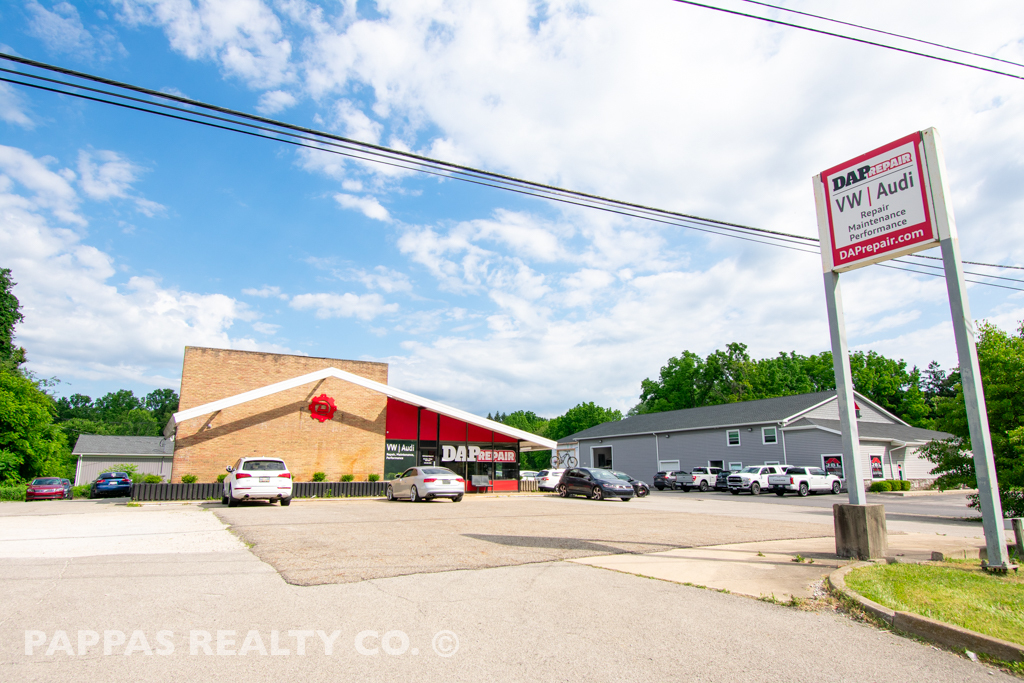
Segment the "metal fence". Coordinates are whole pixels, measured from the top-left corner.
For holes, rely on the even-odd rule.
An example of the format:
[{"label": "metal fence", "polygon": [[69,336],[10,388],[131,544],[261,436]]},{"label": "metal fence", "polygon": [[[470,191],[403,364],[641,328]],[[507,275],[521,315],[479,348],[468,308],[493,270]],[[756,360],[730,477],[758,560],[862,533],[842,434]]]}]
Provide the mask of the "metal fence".
[{"label": "metal fence", "polygon": [[170,484],[166,483],[156,484],[140,484],[132,485],[131,496],[133,500],[142,501],[165,501],[221,499],[223,485],[219,483],[204,483],[186,484],[182,483]]},{"label": "metal fence", "polygon": [[384,496],[386,489],[386,482],[379,481],[375,482],[362,481],[360,482],[294,482],[293,487],[293,497],[297,498],[366,497]]},{"label": "metal fence", "polygon": [[[132,499],[139,501],[219,500],[222,495],[223,487],[222,483],[172,484],[135,484],[132,488]],[[385,495],[386,482],[364,482],[293,482],[293,498],[301,498],[375,497]]]},{"label": "metal fence", "polygon": [[539,483],[537,480],[520,480],[518,490],[521,492],[537,492]]}]

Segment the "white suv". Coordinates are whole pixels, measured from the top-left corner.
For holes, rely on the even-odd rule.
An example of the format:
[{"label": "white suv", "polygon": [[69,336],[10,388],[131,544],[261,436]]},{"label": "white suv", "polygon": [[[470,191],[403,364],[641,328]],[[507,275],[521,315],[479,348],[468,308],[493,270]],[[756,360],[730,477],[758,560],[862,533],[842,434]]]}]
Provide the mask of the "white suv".
[{"label": "white suv", "polygon": [[241,458],[234,465],[226,468],[228,474],[223,483],[222,502],[230,507],[236,506],[239,501],[246,500],[265,499],[270,501],[277,500],[284,506],[289,506],[292,496],[292,481],[291,474],[283,460],[275,458],[259,457]]},{"label": "white suv", "polygon": [[560,482],[565,469],[552,469],[540,471],[536,477],[539,491],[543,491],[554,492]]}]

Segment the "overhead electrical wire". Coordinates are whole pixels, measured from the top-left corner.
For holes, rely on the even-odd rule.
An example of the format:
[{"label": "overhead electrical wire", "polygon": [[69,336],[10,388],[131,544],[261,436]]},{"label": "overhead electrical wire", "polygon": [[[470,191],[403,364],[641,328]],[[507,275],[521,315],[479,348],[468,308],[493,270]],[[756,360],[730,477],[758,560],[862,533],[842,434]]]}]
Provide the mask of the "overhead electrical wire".
[{"label": "overhead electrical wire", "polygon": [[863,44],[930,59],[950,64],[962,66],[996,75],[1004,76],[1024,81],[1024,75],[1019,75],[957,60],[875,41],[776,19],[690,0],[671,0],[677,3],[698,7],[732,15],[748,18],[828,36]]},{"label": "overhead electrical wire", "polygon": [[874,28],[855,23],[840,20],[828,17],[755,0],[740,0],[746,3],[765,7],[785,12],[816,19],[902,39],[935,47],[963,54],[1003,63],[1024,68],[1024,64],[962,49],[939,43],[921,39],[897,33]]},{"label": "overhead electrical wire", "polygon": [[[670,211],[534,182],[355,140],[329,133],[225,108],[180,96],[161,92],[15,56],[0,53],[0,58],[36,68],[185,105],[181,107],[165,102],[148,100],[119,92],[51,78],[29,72],[0,68],[0,72],[42,82],[46,85],[0,76],[0,81],[208,127],[343,156],[364,162],[456,180],[620,215],[815,255],[819,255],[818,238],[776,231]],[[968,280],[973,283],[1009,289],[1019,289],[984,281]],[[890,267],[923,275],[942,277],[943,274]],[[1015,267],[996,264],[975,264],[990,267]],[[971,272],[982,277],[998,277]]]}]

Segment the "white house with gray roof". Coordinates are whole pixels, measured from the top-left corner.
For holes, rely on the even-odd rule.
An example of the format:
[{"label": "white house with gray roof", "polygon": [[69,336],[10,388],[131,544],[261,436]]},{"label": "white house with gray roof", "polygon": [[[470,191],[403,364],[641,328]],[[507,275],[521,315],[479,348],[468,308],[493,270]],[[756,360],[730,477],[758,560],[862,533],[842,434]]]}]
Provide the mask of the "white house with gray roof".
[{"label": "white house with gray roof", "polygon": [[[850,467],[843,460],[836,391],[831,391],[632,416],[620,421],[604,423],[558,440],[560,449],[575,448],[580,466],[607,467],[625,472],[638,479],[650,481],[656,471],[687,470],[698,465],[734,469],[749,465],[782,464],[823,467],[845,479]],[[857,407],[862,472],[872,479],[909,479],[919,488],[933,482],[932,464],[918,455],[918,450],[932,440],[950,438],[947,433],[913,427],[855,391]]]},{"label": "white house with gray roof", "polygon": [[73,450],[73,455],[77,456],[75,485],[88,484],[107,468],[125,464],[134,464],[139,473],[160,475],[166,481],[170,479],[174,448],[174,441],[162,437],[93,435],[81,434],[78,439]]}]

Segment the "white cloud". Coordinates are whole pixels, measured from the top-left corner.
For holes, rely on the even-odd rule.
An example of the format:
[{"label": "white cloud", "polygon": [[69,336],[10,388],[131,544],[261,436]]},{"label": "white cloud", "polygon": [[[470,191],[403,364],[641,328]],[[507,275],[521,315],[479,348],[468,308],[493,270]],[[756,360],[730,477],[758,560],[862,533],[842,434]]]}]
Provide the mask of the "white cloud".
[{"label": "white cloud", "polygon": [[31,0],[25,5],[30,16],[29,25],[29,34],[39,39],[52,52],[72,54],[88,60],[98,56],[107,58],[115,53],[125,57],[127,53],[111,31],[99,30],[95,37],[84,25],[77,9],[68,2],[56,2],[49,11],[35,0]]},{"label": "white cloud", "polygon": [[280,329],[280,325],[261,322],[255,322],[251,323],[254,330],[262,334],[269,335],[274,335]]},{"label": "white cloud", "polygon": [[42,41],[49,50],[65,53],[86,52],[91,51],[93,44],[92,36],[84,27],[77,9],[68,2],[59,2],[53,5],[53,11],[46,10],[40,3],[33,0],[25,5],[31,17],[29,26],[30,34]]},{"label": "white cloud", "polygon": [[344,208],[359,211],[369,218],[386,222],[390,222],[391,218],[389,212],[378,202],[376,198],[368,196],[362,197],[341,193],[336,193],[333,198]]},{"label": "white cloud", "polygon": [[397,312],[399,305],[386,303],[381,295],[374,293],[359,295],[351,293],[340,294],[326,293],[296,295],[291,301],[291,307],[300,310],[306,310],[315,309],[317,317],[323,319],[339,317],[354,317],[364,320],[371,320],[379,315]]},{"label": "white cloud", "polygon": [[285,91],[277,90],[266,92],[262,94],[256,107],[259,112],[265,115],[272,115],[285,110],[295,105],[297,101],[294,95]]},{"label": "white cloud", "polygon": [[79,150],[78,168],[82,190],[90,198],[103,201],[116,197],[126,197],[131,186],[138,179],[141,169],[114,151],[102,150],[90,151]]},{"label": "white cloud", "polygon": [[189,0],[119,0],[120,18],[130,25],[149,25],[163,28],[173,49],[194,60],[214,59],[226,74],[243,79],[253,87],[273,87],[293,80],[293,74],[290,62],[291,44],[284,36],[280,20],[268,6],[259,0],[199,0],[195,4]]},{"label": "white cloud", "polygon": [[386,293],[407,292],[412,291],[413,287],[411,282],[407,275],[384,266],[377,266],[370,272],[363,270],[354,270],[351,275],[370,289],[378,289]]},{"label": "white cloud", "polygon": [[375,144],[379,143],[383,125],[372,120],[351,101],[343,99],[335,103],[334,111],[335,125],[344,131],[345,136],[364,142]]},{"label": "white cloud", "polygon": [[288,301],[288,295],[282,293],[279,287],[275,286],[268,286],[266,285],[259,289],[253,288],[247,288],[242,290],[242,294],[263,298],[268,298],[272,297]]},{"label": "white cloud", "polygon": [[[171,378],[180,366],[182,348],[189,344],[234,348],[260,348],[253,339],[231,337],[229,331],[236,320],[250,320],[254,316],[242,303],[221,294],[201,294],[163,286],[152,277],[132,277],[124,285],[113,282],[117,272],[112,256],[84,242],[75,231],[50,226],[40,209],[76,205],[77,200],[68,182],[23,150],[0,146],[0,168],[17,176],[22,185],[37,195],[27,198],[14,192],[18,188],[9,178],[0,185],[0,250],[17,283],[15,291],[23,307],[25,321],[16,330],[18,341],[29,349],[29,367],[41,375],[56,375],[64,379],[119,379],[164,386],[174,385]],[[262,346],[268,350],[284,347]]]},{"label": "white cloud", "polygon": [[17,92],[14,87],[6,83],[0,83],[0,120],[27,129],[34,129],[35,123],[27,113],[28,105],[21,93]]},{"label": "white cloud", "polygon": [[67,168],[55,173],[47,167],[56,160],[49,157],[38,159],[21,149],[0,145],[0,173],[34,193],[29,201],[19,195],[11,195],[6,200],[12,203],[23,203],[24,208],[33,210],[48,209],[62,222],[85,226],[86,220],[77,212],[79,199],[69,180],[74,178],[74,173]]},{"label": "white cloud", "polygon": [[105,150],[80,150],[78,161],[79,183],[86,196],[97,201],[108,201],[114,198],[124,198],[132,200],[138,210],[149,218],[166,213],[166,207],[154,201],[130,195],[131,185],[139,180],[143,169],[116,152]]}]

